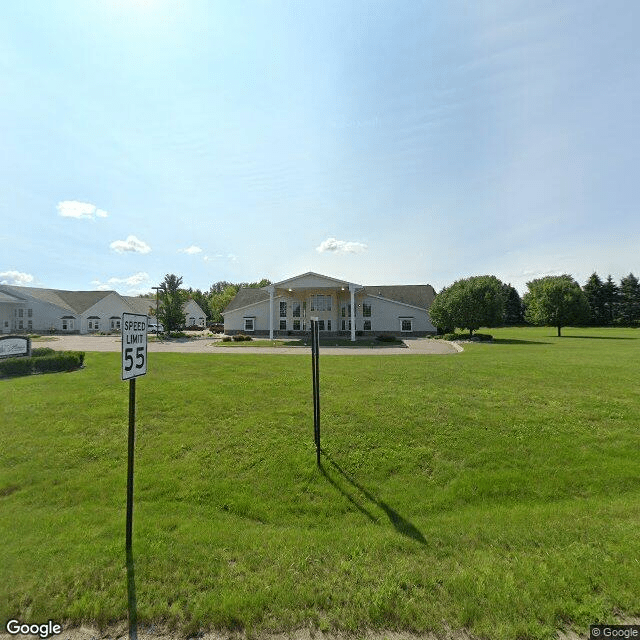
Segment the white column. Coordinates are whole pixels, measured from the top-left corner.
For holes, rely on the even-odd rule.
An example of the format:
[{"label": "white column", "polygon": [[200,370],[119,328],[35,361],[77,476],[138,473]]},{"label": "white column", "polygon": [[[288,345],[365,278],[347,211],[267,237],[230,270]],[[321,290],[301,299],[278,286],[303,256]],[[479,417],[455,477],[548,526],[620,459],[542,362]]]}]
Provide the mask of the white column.
[{"label": "white column", "polygon": [[272,284],[268,289],[269,291],[269,336],[270,340],[273,340],[273,327],[274,305],[274,296],[275,288]]},{"label": "white column", "polygon": [[349,287],[351,303],[351,341],[355,342],[356,338],[355,333],[356,333],[355,324],[355,291],[356,285],[351,283],[350,282]]}]

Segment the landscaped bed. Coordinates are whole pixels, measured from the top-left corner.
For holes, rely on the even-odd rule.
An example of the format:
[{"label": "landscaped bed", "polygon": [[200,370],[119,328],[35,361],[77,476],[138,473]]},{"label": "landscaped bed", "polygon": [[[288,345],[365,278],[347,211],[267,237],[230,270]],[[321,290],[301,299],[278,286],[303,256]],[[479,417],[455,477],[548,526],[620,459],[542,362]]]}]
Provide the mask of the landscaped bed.
[{"label": "landscaped bed", "polygon": [[[148,374],[138,380],[134,534],[137,610],[141,625],[163,622],[184,636],[205,629],[285,630],[300,629],[442,631],[445,625],[491,639],[554,638],[558,629],[573,628],[584,633],[589,624],[640,613],[640,457],[640,396],[634,383],[640,349],[637,330],[568,329],[557,339],[554,329],[491,329],[493,343],[468,344],[456,358],[325,356],[321,365],[322,468],[315,466],[309,361],[284,355],[150,354]],[[87,367],[72,376],[31,376],[0,381],[2,451],[0,455],[1,551],[0,618],[42,622],[52,618],[73,623],[127,620],[127,590],[124,552],[128,389],[120,379],[120,353],[87,353]]]}]

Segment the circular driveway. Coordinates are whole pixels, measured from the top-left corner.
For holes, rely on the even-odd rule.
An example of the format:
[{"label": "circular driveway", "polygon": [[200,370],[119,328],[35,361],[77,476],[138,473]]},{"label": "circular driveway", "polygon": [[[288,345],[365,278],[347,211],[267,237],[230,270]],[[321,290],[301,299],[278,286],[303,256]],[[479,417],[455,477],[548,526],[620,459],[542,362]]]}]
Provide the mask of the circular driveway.
[{"label": "circular driveway", "polygon": [[[149,341],[148,352],[237,354],[278,354],[311,355],[310,346],[278,347],[223,346],[213,338],[200,338],[160,341]],[[357,347],[335,347],[321,346],[320,351],[322,355],[432,355],[455,354],[463,349],[450,342],[425,338],[411,338],[403,340],[404,347],[369,346]],[[65,336],[55,336],[53,340],[41,341],[33,341],[32,347],[49,347],[56,350],[115,352],[121,352],[121,336],[63,335]]]}]

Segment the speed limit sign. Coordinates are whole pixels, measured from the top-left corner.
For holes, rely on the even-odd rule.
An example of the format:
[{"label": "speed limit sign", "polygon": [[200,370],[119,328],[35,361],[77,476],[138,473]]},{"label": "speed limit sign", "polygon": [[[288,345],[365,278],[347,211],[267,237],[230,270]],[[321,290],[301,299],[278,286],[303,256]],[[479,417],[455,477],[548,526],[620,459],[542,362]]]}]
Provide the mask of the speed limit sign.
[{"label": "speed limit sign", "polygon": [[123,313],[121,326],[122,328],[122,380],[132,379],[146,374],[147,370],[147,330],[148,316],[139,314],[135,314]]}]

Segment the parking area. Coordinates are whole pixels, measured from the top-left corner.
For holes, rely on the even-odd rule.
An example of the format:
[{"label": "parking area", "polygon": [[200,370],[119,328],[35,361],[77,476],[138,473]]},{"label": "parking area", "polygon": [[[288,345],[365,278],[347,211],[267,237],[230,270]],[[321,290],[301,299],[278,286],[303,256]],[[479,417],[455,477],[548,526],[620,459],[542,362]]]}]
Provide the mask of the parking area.
[{"label": "parking area", "polygon": [[[195,336],[185,339],[148,341],[148,352],[205,353],[226,354],[230,356],[241,354],[275,354],[310,355],[311,351],[309,346],[268,347],[236,346],[222,346],[218,338]],[[424,338],[403,339],[403,347],[375,346],[321,347],[321,353],[327,355],[439,355],[454,354],[463,350],[460,346],[447,341]],[[88,335],[59,335],[42,341],[37,340],[33,342],[33,346],[44,346],[63,351],[67,350],[109,352],[121,352],[121,339],[119,335],[98,336]]]}]

